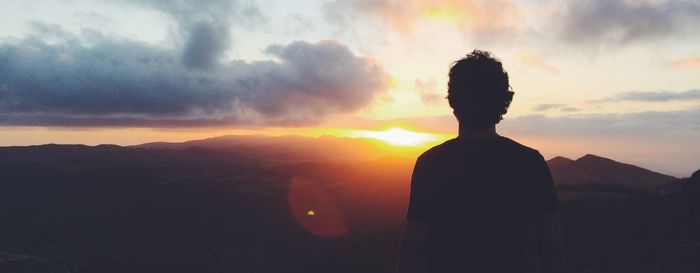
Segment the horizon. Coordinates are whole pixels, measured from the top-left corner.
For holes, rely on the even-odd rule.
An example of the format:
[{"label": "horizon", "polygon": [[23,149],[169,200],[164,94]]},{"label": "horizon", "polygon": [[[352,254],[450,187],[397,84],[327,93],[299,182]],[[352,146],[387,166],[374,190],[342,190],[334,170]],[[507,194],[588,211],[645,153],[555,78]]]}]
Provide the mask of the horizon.
[{"label": "horizon", "polygon": [[502,135],[537,149],[547,158],[562,156],[573,158],[593,154],[685,178],[700,167],[700,51],[700,38],[693,33],[700,20],[700,2],[663,0],[538,2],[534,1],[402,1],[313,0],[296,3],[267,0],[215,0],[203,2],[144,0],[118,1],[42,0],[38,1],[3,1],[0,5],[0,146],[18,146],[54,143],[131,145],[160,141],[184,141],[234,134],[341,136],[354,131],[370,135],[396,128],[420,134],[433,134],[443,138],[457,134],[457,123],[445,99],[447,74],[450,64],[475,48],[487,50],[502,61],[516,95],[511,106],[497,130]]},{"label": "horizon", "polygon": [[[444,135],[439,135],[435,134],[432,138],[424,141],[418,144],[412,143],[407,143],[402,141],[396,142],[381,136],[365,135],[358,134],[359,130],[347,130],[341,134],[328,134],[312,136],[310,135],[298,135],[294,134],[278,135],[252,134],[224,135],[210,137],[199,139],[190,139],[178,141],[159,141],[128,144],[100,143],[89,144],[79,143],[46,143],[30,145],[6,146],[0,144],[0,148],[11,147],[24,147],[50,145],[84,145],[90,147],[94,147],[104,145],[114,145],[126,148],[132,148],[144,145],[155,144],[183,144],[195,141],[204,141],[230,137],[261,138],[286,138],[290,137],[299,138],[305,138],[317,140],[322,140],[326,138],[348,139],[364,141],[372,141],[376,143],[380,143],[384,150],[383,152],[376,152],[376,159],[391,157],[397,157],[407,159],[413,159],[429,148],[457,136]],[[594,153],[587,153],[573,156],[559,155],[552,155],[542,154],[547,162],[555,158],[561,158],[576,161],[587,156],[593,156],[611,160],[624,164],[628,164],[655,172],[679,178],[691,177],[689,176],[700,169],[695,169],[688,172],[675,173],[671,171],[666,171],[633,162],[628,162]],[[377,132],[386,132],[401,128],[395,127],[390,129]],[[365,132],[377,133],[370,131],[363,131]]]}]

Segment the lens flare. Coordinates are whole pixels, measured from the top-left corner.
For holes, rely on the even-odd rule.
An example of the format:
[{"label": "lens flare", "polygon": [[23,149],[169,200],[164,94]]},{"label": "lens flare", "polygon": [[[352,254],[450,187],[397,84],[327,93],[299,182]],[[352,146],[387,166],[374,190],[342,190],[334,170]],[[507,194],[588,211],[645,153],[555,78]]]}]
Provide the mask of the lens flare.
[{"label": "lens flare", "polygon": [[289,211],[299,226],[310,233],[320,237],[336,237],[346,234],[348,230],[345,221],[344,216],[333,196],[316,182],[298,177],[293,177],[290,182],[288,196]]}]

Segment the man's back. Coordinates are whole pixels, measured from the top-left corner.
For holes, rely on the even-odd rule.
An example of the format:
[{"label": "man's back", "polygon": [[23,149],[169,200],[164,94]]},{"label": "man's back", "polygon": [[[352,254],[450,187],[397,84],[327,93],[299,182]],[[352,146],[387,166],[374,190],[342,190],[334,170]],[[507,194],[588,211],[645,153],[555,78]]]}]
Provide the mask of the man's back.
[{"label": "man's back", "polygon": [[450,140],[427,151],[419,158],[414,169],[408,215],[410,221],[425,223],[428,227],[427,248],[429,272],[522,272],[526,265],[526,243],[531,219],[536,215],[555,211],[558,207],[550,173],[542,156],[536,151],[504,137],[458,138]]},{"label": "man's back", "polygon": [[[453,63],[448,73],[447,100],[459,124],[458,138],[446,142],[431,149],[419,157],[413,174],[406,231],[402,240],[397,270],[401,273],[419,273],[427,266],[430,273],[461,272],[526,272],[527,257],[538,257],[538,261],[531,261],[542,272],[562,272],[564,268],[561,225],[557,208],[558,204],[550,173],[545,161],[537,151],[500,136],[496,132],[496,126],[507,112],[514,95],[509,83],[509,77],[501,62],[488,52],[475,50]],[[526,250],[526,240],[531,222],[538,252]]]}]

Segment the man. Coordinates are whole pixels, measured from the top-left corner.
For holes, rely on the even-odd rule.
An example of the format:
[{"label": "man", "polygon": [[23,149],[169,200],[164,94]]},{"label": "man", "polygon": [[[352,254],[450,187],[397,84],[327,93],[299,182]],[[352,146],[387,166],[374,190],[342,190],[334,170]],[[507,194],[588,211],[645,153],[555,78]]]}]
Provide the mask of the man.
[{"label": "man", "polygon": [[[562,272],[564,268],[557,198],[549,169],[540,153],[496,133],[495,126],[506,112],[514,94],[510,89],[507,73],[500,62],[485,51],[474,50],[464,58],[454,63],[449,72],[448,94],[447,98],[459,123],[459,136],[428,150],[417,159],[412,178],[406,230],[400,249],[398,269],[400,273],[423,272],[437,273],[454,272],[474,272],[478,273],[497,272]],[[536,248],[531,246],[530,234],[534,234]]]}]

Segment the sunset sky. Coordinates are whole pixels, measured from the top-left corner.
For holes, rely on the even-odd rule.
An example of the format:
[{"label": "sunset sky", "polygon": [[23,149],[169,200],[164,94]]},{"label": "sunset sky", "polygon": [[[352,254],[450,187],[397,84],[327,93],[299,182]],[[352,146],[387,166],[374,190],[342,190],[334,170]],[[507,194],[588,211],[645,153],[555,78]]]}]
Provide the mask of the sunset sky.
[{"label": "sunset sky", "polygon": [[0,4],[0,146],[53,143],[114,144],[127,145],[153,141],[178,141],[233,134],[357,136],[357,130],[385,130],[396,127],[421,133],[456,134],[456,124],[445,99],[448,65],[475,48],[487,50],[503,61],[516,96],[498,132],[540,150],[548,158],[559,155],[575,158],[592,153],[678,176],[687,176],[700,167],[700,2],[651,0],[531,1],[305,0],[301,1],[157,0],[65,0],[37,1],[3,0]]}]

